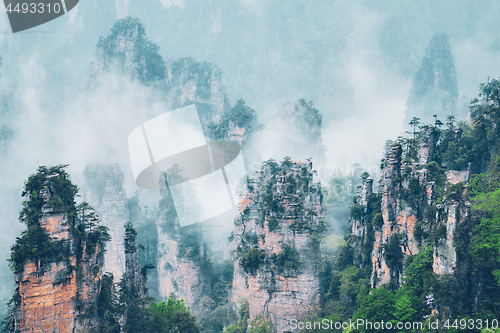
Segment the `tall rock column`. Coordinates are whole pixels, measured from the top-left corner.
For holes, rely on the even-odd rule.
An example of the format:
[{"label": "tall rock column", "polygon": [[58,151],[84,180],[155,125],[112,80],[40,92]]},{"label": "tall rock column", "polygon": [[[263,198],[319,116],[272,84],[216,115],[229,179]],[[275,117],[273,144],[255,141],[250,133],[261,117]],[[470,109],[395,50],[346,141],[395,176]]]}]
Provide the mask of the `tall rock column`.
[{"label": "tall rock column", "polygon": [[104,226],[108,227],[111,240],[108,244],[105,256],[105,271],[113,273],[114,282],[118,282],[122,278],[125,268],[124,225],[129,220],[129,216],[124,176],[118,164],[108,165],[102,164],[88,165],[84,172],[85,181],[84,198],[97,212]]},{"label": "tall rock column", "polygon": [[98,328],[98,319],[95,310],[100,290],[100,282],[103,275],[104,253],[104,245],[108,237],[106,229],[98,225],[91,208],[85,204],[76,206],[74,200],[77,189],[69,180],[67,175],[62,167],[45,168],[40,166],[38,173],[30,177],[25,186],[24,196],[26,197],[19,219],[27,224],[27,228],[17,240],[12,249],[10,262],[15,274],[15,278],[18,288],[12,299],[8,328],[16,332],[89,332]]},{"label": "tall rock column", "polygon": [[164,177],[162,175],[161,187],[160,192],[163,197],[159,205],[160,215],[157,221],[158,244],[157,249],[157,272],[159,285],[158,292],[161,299],[166,299],[171,296],[173,296],[178,299],[184,299],[185,304],[194,311],[198,311],[198,305],[203,293],[210,286],[209,276],[202,271],[207,258],[203,241],[203,235],[196,225],[187,226],[182,228],[180,227],[173,200]]},{"label": "tall rock column", "polygon": [[411,94],[408,98],[406,103],[405,120],[405,125],[409,123],[412,117],[418,117],[423,121],[427,123],[433,121],[433,114],[442,120],[446,119],[450,115],[457,116],[457,100],[459,96],[457,82],[457,77],[455,67],[448,36],[444,32],[433,36],[429,43],[421,62],[421,67],[415,74],[412,84]]},{"label": "tall rock column", "polygon": [[129,297],[134,298],[141,298],[145,297],[147,293],[146,284],[147,275],[146,274],[146,267],[142,269],[139,254],[139,249],[137,239],[137,232],[131,223],[127,222],[125,226],[125,238],[124,238],[126,258],[126,268],[124,276],[125,284]]},{"label": "tall rock column", "polygon": [[[394,144],[388,152],[382,166],[380,186],[380,216],[375,216],[370,220],[366,219],[366,211],[368,204],[366,198],[372,191],[371,186],[363,186],[358,196],[360,214],[352,218],[352,234],[358,242],[356,248],[361,248],[369,240],[373,245],[367,244],[371,249],[371,285],[376,287],[391,281],[401,284],[404,276],[404,261],[407,256],[418,254],[424,246],[432,246],[434,250],[434,272],[438,274],[455,274],[457,267],[465,267],[458,260],[453,238],[460,227],[470,217],[470,205],[465,198],[469,172],[450,170],[445,172],[437,163],[432,161],[430,157],[434,148],[435,140],[432,130],[426,130],[424,142],[419,145],[418,162],[405,156],[401,144]],[[373,236],[370,240],[364,236],[371,232]]]},{"label": "tall rock column", "polygon": [[319,282],[317,268],[314,264],[319,252],[319,244],[324,226],[324,214],[322,193],[319,185],[312,184],[312,163],[296,163],[286,159],[280,165],[270,159],[254,180],[249,182],[247,195],[241,200],[241,214],[235,221],[234,238],[235,242],[233,286],[231,300],[236,307],[243,300],[249,301],[250,319],[262,313],[274,323],[279,333],[290,329],[290,320],[298,319],[319,301]]}]

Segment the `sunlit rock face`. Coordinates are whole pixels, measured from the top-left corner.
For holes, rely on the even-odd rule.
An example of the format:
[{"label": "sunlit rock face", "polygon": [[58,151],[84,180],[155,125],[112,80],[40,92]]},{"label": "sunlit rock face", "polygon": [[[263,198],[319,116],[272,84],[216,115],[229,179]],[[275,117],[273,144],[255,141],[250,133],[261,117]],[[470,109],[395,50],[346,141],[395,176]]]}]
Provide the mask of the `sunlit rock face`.
[{"label": "sunlit rock face", "polygon": [[[429,162],[435,143],[431,131],[427,131],[427,138],[419,147],[417,161],[411,159],[403,160],[403,148],[399,145],[393,145],[387,153],[382,165],[381,179],[379,183],[379,190],[382,219],[379,223],[367,220],[365,215],[353,219],[351,232],[355,238],[355,248],[360,249],[367,242],[372,243],[371,260],[371,282],[374,287],[394,281],[401,284],[405,273],[404,268],[405,257],[419,253],[423,245],[428,244],[434,247],[434,255],[433,269],[436,274],[455,274],[458,268],[462,271],[467,262],[461,262],[457,255],[454,239],[470,215],[470,205],[465,199],[470,172],[452,170],[436,174],[435,167]],[[367,198],[371,195],[373,180],[366,179],[358,196],[358,202],[365,211],[368,204]]]},{"label": "sunlit rock face", "polygon": [[[98,324],[95,311],[100,290],[100,281],[103,274],[104,256],[103,248],[98,245],[93,249],[83,246],[83,253],[75,253],[75,240],[71,235],[65,212],[48,209],[44,207],[40,224],[54,241],[66,241],[68,251],[61,260],[48,263],[34,262],[28,259],[21,273],[16,274],[15,279],[19,289],[19,299],[17,308],[13,309],[17,330],[16,332],[89,332],[93,329],[97,329]],[[46,204],[50,199],[50,194],[48,190],[43,194]],[[73,269],[79,261],[79,270]]]},{"label": "sunlit rock face", "polygon": [[112,239],[107,244],[107,249],[105,255],[105,271],[113,274],[115,283],[120,281],[125,270],[124,225],[129,220],[124,175],[118,164],[108,165],[100,164],[90,165],[84,170],[85,184],[83,197],[97,212],[101,221],[101,224],[109,228],[109,233]]},{"label": "sunlit rock face", "polygon": [[237,307],[243,299],[249,301],[250,319],[262,313],[273,322],[279,333],[290,329],[290,320],[299,318],[310,310],[319,300],[319,291],[318,268],[314,264],[318,256],[318,248],[324,225],[324,212],[322,196],[318,186],[312,184],[311,163],[300,163],[284,162],[280,165],[270,161],[248,186],[248,191],[241,201],[241,212],[235,221],[234,238],[235,242],[233,287],[231,297],[232,306]]},{"label": "sunlit rock face", "polygon": [[[454,243],[455,234],[470,215],[470,204],[464,200],[457,200],[448,204],[442,205],[442,210],[446,217],[446,218],[443,224],[446,228],[446,238],[441,240],[435,247],[433,258],[434,259],[433,268],[435,273],[440,274],[451,274],[455,273],[460,263]],[[461,182],[467,183],[469,179],[469,171],[446,171],[447,181],[449,185],[457,184]],[[465,197],[467,191],[466,187],[462,189],[461,198]]]}]

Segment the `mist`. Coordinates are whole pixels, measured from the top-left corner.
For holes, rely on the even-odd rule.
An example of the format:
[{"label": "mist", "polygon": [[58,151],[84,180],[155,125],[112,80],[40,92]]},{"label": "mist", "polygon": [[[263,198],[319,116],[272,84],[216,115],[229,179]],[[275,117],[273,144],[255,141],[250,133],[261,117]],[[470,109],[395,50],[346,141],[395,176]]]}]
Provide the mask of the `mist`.
[{"label": "mist", "polygon": [[[5,305],[12,294],[14,283],[7,261],[11,245],[24,227],[18,223],[23,183],[41,165],[69,164],[68,171],[77,185],[83,187],[83,169],[91,163],[119,163],[125,175],[128,196],[139,190],[142,203],[154,208],[160,199],[157,191],[144,190],[135,185],[128,156],[127,139],[129,132],[145,121],[172,109],[170,101],[153,86],[146,86],[118,72],[106,73],[94,87],[90,84],[95,48],[100,36],[106,36],[116,19],[128,16],[138,17],[145,25],[148,38],[160,46],[160,53],[165,60],[186,57],[213,63],[223,71],[222,81],[231,106],[241,97],[256,111],[265,129],[254,134],[251,143],[263,147],[267,139],[277,135],[272,125],[273,114],[286,103],[304,99],[312,102],[322,115],[322,140],[326,149],[325,180],[338,169],[347,173],[353,164],[358,163],[377,179],[385,141],[404,134],[404,114],[414,75],[420,66],[428,42],[435,33],[448,33],[456,68],[463,120],[468,101],[477,95],[479,84],[491,77],[500,77],[500,25],[480,22],[496,22],[500,8],[494,0],[476,8],[464,1],[436,5],[430,2],[400,5],[393,1],[392,6],[360,1],[338,1],[332,4],[326,1],[304,4],[294,1],[124,0],[106,1],[84,0],[68,15],[26,32],[11,34],[5,11],[0,14],[0,55],[4,62],[0,69],[0,129],[6,128],[4,145],[0,150],[0,257],[0,312],[5,312]],[[247,165],[263,162],[264,153],[255,161],[246,161]]]}]

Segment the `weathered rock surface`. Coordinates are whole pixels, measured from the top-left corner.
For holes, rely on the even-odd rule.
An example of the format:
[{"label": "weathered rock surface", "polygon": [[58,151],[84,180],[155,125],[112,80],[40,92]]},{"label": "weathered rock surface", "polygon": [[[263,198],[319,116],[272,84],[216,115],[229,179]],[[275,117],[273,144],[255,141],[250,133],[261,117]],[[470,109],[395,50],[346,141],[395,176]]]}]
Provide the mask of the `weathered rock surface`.
[{"label": "weathered rock surface", "polygon": [[[21,273],[15,275],[16,281],[19,288],[19,296],[18,306],[13,312],[16,327],[18,332],[89,332],[98,325],[95,308],[100,290],[100,280],[103,274],[104,255],[102,247],[98,245],[93,249],[87,248],[86,244],[83,244],[83,252],[79,254],[75,253],[75,241],[71,236],[65,212],[55,212],[46,209],[41,220],[41,225],[54,241],[66,241],[69,251],[67,257],[62,260],[47,263],[27,261]],[[50,195],[46,194],[45,203],[50,199]]]},{"label": "weathered rock surface", "polygon": [[[290,319],[298,319],[319,301],[319,282],[314,261],[317,255],[314,239],[318,240],[322,228],[323,208],[321,193],[312,185],[311,163],[289,163],[292,165],[277,170],[272,166],[265,167],[250,186],[247,195],[241,200],[241,213],[235,223],[234,237],[236,250],[234,256],[235,266],[231,301],[236,307],[243,298],[249,301],[250,319],[262,313],[273,322],[278,332],[289,330]],[[262,258],[252,265],[249,261],[252,253],[260,253]]]},{"label": "weathered rock surface", "polygon": [[147,269],[142,267],[140,259],[139,248],[137,240],[137,232],[131,223],[129,221],[125,227],[125,236],[124,240],[126,261],[124,276],[125,286],[126,287],[128,296],[133,299],[144,298],[147,294],[146,281],[147,283]]},{"label": "weathered rock surface", "polygon": [[164,300],[172,295],[177,299],[184,299],[186,306],[189,306],[193,311],[197,311],[199,302],[206,287],[210,284],[209,277],[203,274],[200,265],[205,255],[201,232],[194,226],[180,227],[171,195],[163,180],[160,192],[163,198],[160,202],[160,216],[157,222],[158,243],[157,250],[157,259],[158,291],[160,299]]},{"label": "weathered rock surface", "polygon": [[[379,191],[381,195],[381,208],[383,220],[383,224],[379,226],[373,225],[373,249],[371,255],[372,274],[371,279],[372,286],[378,286],[393,281],[401,284],[404,273],[404,267],[403,263],[406,256],[418,254],[423,244],[423,236],[432,237],[434,250],[434,272],[438,274],[453,274],[457,267],[457,256],[454,244],[454,236],[457,229],[463,224],[470,214],[470,204],[465,201],[469,172],[451,170],[442,175],[441,193],[437,193],[438,184],[430,176],[427,164],[430,160],[435,143],[431,131],[427,131],[427,140],[420,144],[418,155],[418,161],[403,161],[403,152],[400,145],[394,145],[387,153],[382,169]],[[352,225],[352,234],[357,237],[359,244],[365,242],[368,231],[367,224],[373,222],[354,219]],[[367,202],[366,198],[372,193],[372,179],[366,179],[358,196],[359,204],[366,209]],[[398,265],[389,265],[388,256],[400,255],[394,251],[399,252],[401,256]],[[397,249],[388,249],[396,244]],[[460,182],[466,186],[460,188]],[[456,190],[453,186],[459,186]]]},{"label": "weathered rock surface", "polygon": [[166,299],[172,295],[179,299],[184,299],[185,305],[194,309],[202,296],[203,284],[200,278],[200,267],[194,261],[184,257],[180,257],[178,249],[178,241],[170,238],[168,234],[164,232],[159,225],[158,230],[159,239],[157,267],[158,267],[159,295],[162,299]]}]

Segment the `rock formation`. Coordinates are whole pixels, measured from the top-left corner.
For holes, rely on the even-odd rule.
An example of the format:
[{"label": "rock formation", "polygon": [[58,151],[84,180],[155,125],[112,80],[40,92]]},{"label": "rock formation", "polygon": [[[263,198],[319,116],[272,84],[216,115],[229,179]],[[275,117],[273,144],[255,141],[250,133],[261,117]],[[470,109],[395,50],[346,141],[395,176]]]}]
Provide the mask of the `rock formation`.
[{"label": "rock formation", "polygon": [[420,68],[416,73],[412,83],[411,95],[407,99],[404,124],[407,125],[412,117],[418,117],[423,121],[427,123],[433,121],[433,114],[443,121],[449,115],[457,116],[457,110],[456,106],[458,97],[457,77],[453,58],[449,41],[449,37],[446,34],[443,33],[434,35],[425,51],[425,55],[422,59]]},{"label": "rock formation", "polygon": [[162,187],[160,191],[163,198],[160,203],[160,216],[157,222],[158,244],[157,266],[158,282],[159,282],[158,291],[160,299],[166,299],[172,295],[179,299],[184,299],[186,305],[195,311],[204,291],[210,283],[209,276],[203,274],[202,267],[207,255],[204,250],[204,245],[201,232],[196,225],[180,228],[172,198],[166,182],[162,181]]},{"label": "rock formation", "polygon": [[[137,240],[139,248],[138,252],[140,257],[140,261],[143,266],[156,267],[157,265],[157,255],[158,237],[155,213],[146,206],[141,205],[138,194],[137,194],[127,200],[130,220],[137,232]],[[156,300],[158,297],[158,286],[157,269],[149,269],[147,277],[147,287],[149,296],[154,297]]]},{"label": "rock formation", "polygon": [[114,281],[117,282],[122,278],[125,268],[124,227],[129,218],[128,206],[123,173],[117,163],[112,165],[88,165],[84,172],[84,176],[86,184],[83,197],[95,210],[100,218],[102,225],[108,227],[111,240],[107,245],[107,250],[105,254],[105,271],[113,273]]},{"label": "rock formation", "polygon": [[381,180],[379,184],[379,199],[380,215],[368,216],[373,179],[365,179],[354,210],[359,209],[360,214],[353,214],[352,231],[359,256],[363,246],[369,249],[370,261],[363,263],[371,266],[371,286],[378,286],[393,281],[401,284],[404,273],[404,257],[420,253],[425,240],[434,247],[434,272],[438,274],[453,274],[462,263],[457,257],[454,240],[457,231],[470,215],[470,205],[465,199],[469,171],[444,171],[434,162],[429,162],[435,143],[431,128],[425,132],[425,139],[421,142],[417,154],[417,161],[404,156],[401,144],[394,144],[387,153],[382,165]]},{"label": "rock formation", "polygon": [[146,297],[147,291],[146,284],[148,267],[142,267],[139,255],[139,249],[137,239],[137,232],[133,227],[131,223],[127,222],[125,226],[125,236],[124,240],[126,260],[126,268],[124,274],[124,280],[127,293],[131,299],[142,298]]},{"label": "rock formation", "polygon": [[318,267],[313,264],[318,255],[318,247],[324,224],[324,211],[321,191],[312,181],[312,163],[294,162],[286,160],[280,165],[270,159],[265,165],[256,178],[248,184],[248,193],[241,201],[241,213],[235,223],[234,239],[235,243],[233,288],[231,298],[233,305],[238,306],[243,299],[249,301],[250,319],[262,313],[273,322],[278,332],[283,332],[291,319],[297,319],[306,313],[312,305],[317,304],[319,295]]},{"label": "rock formation", "polygon": [[213,64],[206,62],[200,63],[190,58],[186,58],[173,61],[166,63],[166,89],[168,97],[173,109],[179,108],[195,103],[204,130],[207,131],[208,126],[212,123],[220,120],[224,112],[229,107],[226,94],[222,84],[222,72]]},{"label": "rock formation", "polygon": [[18,287],[11,303],[10,330],[17,332],[88,332],[98,327],[98,319],[95,309],[100,291],[100,282],[104,272],[104,243],[107,237],[105,229],[96,225],[95,216],[86,204],[75,207],[73,196],[76,192],[74,187],[69,182],[63,168],[39,169],[39,173],[28,180],[24,194],[27,198],[20,218],[29,226],[12,248],[11,264],[15,272],[15,279]]},{"label": "rock formation", "polygon": [[100,38],[96,48],[96,55],[91,67],[91,86],[95,87],[98,83],[100,76],[107,72],[114,70],[126,75],[132,79],[136,79],[145,84],[152,84],[165,78],[165,66],[162,56],[158,53],[159,47],[147,39],[145,29],[142,23],[136,18],[127,17],[117,21],[112,28],[108,36]]},{"label": "rock formation", "polygon": [[158,96],[170,105],[171,110],[192,104],[196,104],[202,125],[206,131],[210,123],[220,120],[225,110],[229,107],[227,97],[221,81],[222,72],[213,64],[206,62],[201,63],[189,58],[170,61],[166,63],[160,54],[158,45],[148,40],[144,26],[137,18],[126,17],[117,21],[107,37],[101,37],[97,45],[95,59],[92,64],[90,86],[96,88],[100,83],[100,79],[107,73],[113,72],[123,74],[127,80],[136,80],[144,85],[157,87],[158,91]]}]

